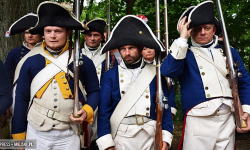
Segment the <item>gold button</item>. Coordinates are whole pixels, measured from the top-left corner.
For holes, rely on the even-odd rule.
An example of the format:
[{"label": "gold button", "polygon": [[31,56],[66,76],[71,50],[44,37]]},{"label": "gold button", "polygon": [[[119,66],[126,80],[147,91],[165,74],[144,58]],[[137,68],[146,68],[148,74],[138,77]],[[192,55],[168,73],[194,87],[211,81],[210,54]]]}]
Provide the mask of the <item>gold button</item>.
[{"label": "gold button", "polygon": [[65,76],[61,76],[61,79],[65,78],[63,77]]},{"label": "gold button", "polygon": [[101,72],[96,73],[99,75],[100,73]]},{"label": "gold button", "polygon": [[69,90],[69,87],[66,87],[66,90]]},{"label": "gold button", "polygon": [[149,113],[146,113],[146,116],[149,116]]},{"label": "gold button", "polygon": [[123,74],[120,74],[120,77],[123,77]]},{"label": "gold button", "polygon": [[146,93],[150,92],[148,91],[150,90],[145,90]]},{"label": "gold button", "polygon": [[210,97],[210,94],[207,94],[207,97]]},{"label": "gold button", "polygon": [[172,50],[168,51],[171,53],[172,53]]},{"label": "gold button", "polygon": [[208,87],[205,87],[205,90],[208,90]]},{"label": "gold button", "polygon": [[196,51],[197,51],[197,49],[193,49]]},{"label": "gold button", "polygon": [[125,94],[125,91],[120,92],[123,94]]},{"label": "gold button", "polygon": [[149,111],[149,107],[147,107],[146,110]]},{"label": "gold button", "polygon": [[67,84],[67,81],[63,81],[64,84]]},{"label": "gold button", "polygon": [[121,80],[119,81],[122,83],[125,81]]},{"label": "gold button", "polygon": [[198,55],[200,54],[195,54],[196,57],[200,56]]},{"label": "gold button", "polygon": [[200,74],[205,75],[205,73],[203,72]]},{"label": "gold button", "polygon": [[149,98],[149,96],[147,95],[144,97]]},{"label": "gold button", "polygon": [[141,34],[143,34],[143,32],[141,31],[138,32]]},{"label": "gold button", "polygon": [[220,52],[223,53],[223,52],[220,48]]},{"label": "gold button", "polygon": [[23,52],[20,53],[23,54]]},{"label": "gold button", "polygon": [[98,68],[98,70],[101,70],[101,68]]}]

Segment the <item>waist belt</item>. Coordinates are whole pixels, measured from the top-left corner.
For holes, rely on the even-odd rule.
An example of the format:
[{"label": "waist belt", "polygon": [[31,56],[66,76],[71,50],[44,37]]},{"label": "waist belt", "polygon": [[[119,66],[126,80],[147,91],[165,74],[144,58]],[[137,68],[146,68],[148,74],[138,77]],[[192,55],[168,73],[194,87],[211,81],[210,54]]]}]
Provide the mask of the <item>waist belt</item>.
[{"label": "waist belt", "polygon": [[38,112],[48,117],[49,118],[59,120],[59,121],[70,122],[70,115],[62,114],[58,112],[54,111],[50,109],[48,109],[38,104],[34,101],[32,105],[33,108]]},{"label": "waist belt", "polygon": [[153,120],[153,119],[147,117],[140,115],[142,116],[132,116],[124,118],[123,119],[121,122],[121,124],[133,125],[137,124],[138,125],[143,125],[143,124]]}]

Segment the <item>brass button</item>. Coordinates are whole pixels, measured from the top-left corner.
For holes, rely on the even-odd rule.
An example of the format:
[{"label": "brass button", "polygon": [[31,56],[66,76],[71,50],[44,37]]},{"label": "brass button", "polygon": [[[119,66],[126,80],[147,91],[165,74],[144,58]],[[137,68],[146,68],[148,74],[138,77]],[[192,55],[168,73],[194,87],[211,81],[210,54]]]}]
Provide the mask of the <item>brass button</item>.
[{"label": "brass button", "polygon": [[120,92],[123,94],[125,94],[125,91]]},{"label": "brass button", "polygon": [[207,94],[207,97],[210,97],[210,94]]},{"label": "brass button", "polygon": [[149,116],[149,113],[146,113],[146,116]]},{"label": "brass button", "polygon": [[147,107],[146,110],[149,111],[149,107]]},{"label": "brass button", "polygon": [[24,50],[24,48],[21,49]]},{"label": "brass button", "polygon": [[220,48],[220,52],[223,53],[223,52]]},{"label": "brass button", "polygon": [[120,77],[123,77],[123,74],[120,74]]},{"label": "brass button", "polygon": [[205,90],[208,90],[210,88],[206,87],[205,86]]},{"label": "brass button", "polygon": [[67,84],[67,81],[63,81],[64,84]]},{"label": "brass button", "polygon": [[149,96],[148,95],[145,96],[148,100]]},{"label": "brass button", "polygon": [[99,75],[100,73],[101,72],[96,73]]},{"label": "brass button", "polygon": [[203,72],[200,74],[205,75],[205,73]]},{"label": "brass button", "polygon": [[61,79],[65,78],[63,77],[65,76],[61,76]]},{"label": "brass button", "polygon": [[101,68],[98,68],[98,70],[101,70]]},{"label": "brass button", "polygon": [[195,54],[196,57],[200,56],[198,55],[200,54]]},{"label": "brass button", "polygon": [[197,51],[197,49],[193,49],[196,51]]},{"label": "brass button", "polygon": [[66,90],[69,90],[69,87],[66,87]]},{"label": "brass button", "polygon": [[146,93],[150,92],[148,91],[150,90],[145,90]]},{"label": "brass button", "polygon": [[119,81],[122,83],[125,81],[121,80]]},{"label": "brass button", "polygon": [[23,54],[23,52],[20,53]]},{"label": "brass button", "polygon": [[172,50],[168,51],[171,53],[172,53]]},{"label": "brass button", "polygon": [[138,32],[141,34],[143,34],[143,32],[141,31]]}]

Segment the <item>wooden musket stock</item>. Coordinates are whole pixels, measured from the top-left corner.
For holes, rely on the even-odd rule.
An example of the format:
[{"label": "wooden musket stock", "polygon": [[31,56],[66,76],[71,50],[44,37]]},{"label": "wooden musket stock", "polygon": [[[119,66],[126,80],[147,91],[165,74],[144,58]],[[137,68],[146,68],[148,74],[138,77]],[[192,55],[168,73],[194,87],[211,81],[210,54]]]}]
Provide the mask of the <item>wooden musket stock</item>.
[{"label": "wooden musket stock", "polygon": [[231,50],[227,33],[223,15],[221,5],[220,0],[216,0],[217,9],[221,26],[223,37],[224,38],[223,40],[226,54],[227,58],[227,65],[229,73],[229,80],[232,91],[233,98],[234,102],[235,115],[236,125],[241,128],[247,127],[246,123],[245,122],[242,118],[243,114],[243,111],[241,103],[239,98],[238,87],[238,74],[235,69],[236,67],[237,69],[239,65],[238,61],[235,65],[233,58],[231,51]]}]

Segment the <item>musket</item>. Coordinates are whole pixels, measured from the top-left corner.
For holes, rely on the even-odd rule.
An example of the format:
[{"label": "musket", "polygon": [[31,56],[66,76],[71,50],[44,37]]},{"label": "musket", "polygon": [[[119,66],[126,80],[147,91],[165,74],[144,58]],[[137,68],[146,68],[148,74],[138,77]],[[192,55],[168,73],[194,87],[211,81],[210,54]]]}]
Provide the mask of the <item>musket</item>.
[{"label": "musket", "polygon": [[[169,42],[168,33],[169,35],[168,26],[168,22],[167,7],[167,0],[164,0],[164,22],[165,30],[165,34],[164,39],[165,43],[164,47],[165,45],[165,57],[167,57],[168,53],[169,46]],[[171,92],[172,80],[172,79],[168,77],[166,77],[167,84],[169,92],[170,90]]]},{"label": "musket", "polygon": [[238,87],[238,77],[241,77],[241,73],[236,71],[237,69],[238,71],[239,63],[239,62],[234,63],[233,57],[232,55],[228,37],[225,24],[221,6],[220,0],[216,0],[217,9],[221,26],[222,32],[224,38],[223,40],[226,54],[227,58],[228,75],[227,76],[229,80],[232,91],[233,98],[234,102],[235,115],[236,125],[241,128],[247,127],[246,123],[245,122],[242,118],[243,114],[243,111],[241,103],[239,98]]},{"label": "musket", "polygon": [[[110,34],[110,0],[108,0],[107,5],[107,19],[106,34],[106,43],[108,41]],[[105,68],[105,72],[109,70],[111,68],[110,57],[110,51],[109,51],[107,52],[106,53],[106,59]]]},{"label": "musket", "polygon": [[[157,87],[156,104],[156,127],[155,144],[155,150],[162,150],[163,145],[162,136],[162,118],[164,110],[165,104],[163,103],[167,101],[167,100],[163,93],[161,81],[160,64],[161,66],[161,52],[156,51],[156,75]],[[156,36],[160,41],[160,15],[159,4],[159,0],[156,0]]]},{"label": "musket", "polygon": [[[74,95],[73,93],[74,101],[73,115],[75,118],[79,118],[80,116],[77,114],[80,108],[79,105],[79,77],[80,69],[83,63],[83,60],[81,55],[80,54],[80,32],[79,30],[75,30],[75,35],[74,48],[73,52],[74,58],[73,64],[74,82]],[[80,6],[79,0],[74,0],[75,10],[75,14],[77,19],[79,20],[80,18],[79,6]],[[79,124],[79,130],[80,136],[83,136],[84,132],[83,129],[82,124]]]}]

